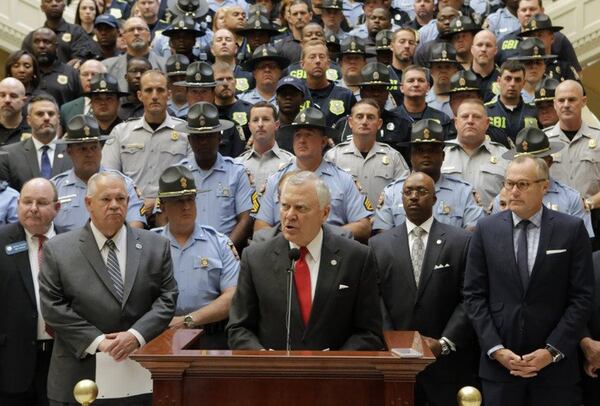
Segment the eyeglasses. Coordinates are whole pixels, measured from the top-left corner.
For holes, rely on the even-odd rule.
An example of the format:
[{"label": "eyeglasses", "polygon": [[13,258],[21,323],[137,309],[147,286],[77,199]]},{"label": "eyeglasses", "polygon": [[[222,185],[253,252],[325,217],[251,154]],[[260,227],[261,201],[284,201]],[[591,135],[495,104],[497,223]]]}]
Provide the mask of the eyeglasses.
[{"label": "eyeglasses", "polygon": [[404,189],[402,192],[405,197],[411,197],[415,191],[417,194],[417,196],[422,197],[427,196],[431,192],[425,188],[420,187],[422,188],[414,188],[416,189],[410,188]]},{"label": "eyeglasses", "polygon": [[531,181],[527,181],[523,180],[517,181],[505,180],[503,183],[504,188],[509,191],[510,191],[516,186],[519,191],[526,191],[533,184],[542,182],[548,180],[546,179],[537,179],[539,180]]}]

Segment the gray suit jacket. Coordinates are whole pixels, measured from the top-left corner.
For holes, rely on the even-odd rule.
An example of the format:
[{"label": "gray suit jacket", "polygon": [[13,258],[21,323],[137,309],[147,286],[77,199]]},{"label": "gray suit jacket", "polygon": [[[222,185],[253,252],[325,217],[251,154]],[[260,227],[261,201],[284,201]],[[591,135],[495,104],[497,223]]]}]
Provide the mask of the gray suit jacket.
[{"label": "gray suit jacket", "polygon": [[[127,70],[127,54],[123,54],[119,56],[109,58],[102,61],[107,69],[108,73],[115,77],[118,82],[120,91],[124,92],[128,92],[128,85],[125,77]],[[148,58],[153,68],[166,72],[166,59],[158,55],[154,51],[149,51]]]},{"label": "gray suit jacket", "polygon": [[[0,180],[7,180],[12,188],[20,191],[23,184],[33,178],[41,176],[35,146],[31,138],[18,143],[7,145],[1,149],[9,153],[5,155],[0,155]],[[52,167],[52,176],[55,176],[63,172],[72,168],[72,164],[71,160],[65,151],[66,145],[56,145]]]},{"label": "gray suit jacket", "polygon": [[170,248],[168,240],[151,232],[127,227],[127,260],[123,304],[119,302],[89,224],[83,228],[59,235],[45,243],[42,268],[40,274],[40,302],[45,321],[55,330],[55,341],[48,380],[48,398],[61,402],[74,402],[73,387],[80,379],[95,379],[95,358],[84,350],[102,333],[125,331],[133,327],[148,342],[165,330],[174,314],[178,292],[176,282],[173,276]]}]

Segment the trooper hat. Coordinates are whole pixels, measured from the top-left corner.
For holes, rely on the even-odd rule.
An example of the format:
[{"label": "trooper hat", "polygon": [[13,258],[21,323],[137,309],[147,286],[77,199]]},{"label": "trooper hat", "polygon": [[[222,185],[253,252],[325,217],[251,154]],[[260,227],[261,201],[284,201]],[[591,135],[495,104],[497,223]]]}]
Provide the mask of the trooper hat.
[{"label": "trooper hat", "polygon": [[476,75],[472,71],[468,70],[461,70],[451,76],[450,83],[450,91],[439,93],[442,95],[448,95],[456,93],[471,91],[480,91],[479,84]]},{"label": "trooper hat", "polygon": [[180,54],[174,54],[169,57],[166,62],[166,72],[168,77],[183,75],[186,75],[186,71],[190,63],[188,57],[184,55]]},{"label": "trooper hat", "polygon": [[453,45],[447,42],[441,42],[436,44],[431,48],[430,53],[429,66],[432,63],[451,63],[456,65],[462,68],[462,66],[457,60],[456,51]]},{"label": "trooper hat", "polygon": [[361,78],[362,82],[357,85],[360,86],[386,86],[386,87],[391,85],[390,78],[390,73],[389,69],[385,64],[378,62],[370,62],[365,65],[361,70]]},{"label": "trooper hat", "polygon": [[357,54],[366,55],[366,46],[364,40],[356,36],[350,35],[340,40],[340,55],[349,54]]},{"label": "trooper hat", "polygon": [[162,31],[163,35],[170,38],[175,34],[179,32],[186,32],[193,33],[197,37],[203,35],[202,31],[196,29],[195,21],[192,14],[185,14],[187,15],[178,16],[174,19],[171,25],[166,29]]},{"label": "trooper hat", "polygon": [[508,150],[501,156],[507,160],[511,160],[519,156],[526,155],[532,155],[541,158],[555,153],[561,150],[564,146],[562,143],[550,142],[544,131],[536,127],[524,127],[517,135],[515,143],[515,149]]},{"label": "trooper hat", "polygon": [[278,29],[272,25],[267,17],[261,14],[252,14],[248,19],[244,28],[236,31],[241,35],[246,35],[250,32],[259,31],[264,31],[272,35],[280,34]]},{"label": "trooper hat", "polygon": [[524,37],[532,36],[534,32],[544,30],[548,30],[554,32],[562,31],[563,27],[559,26],[553,26],[550,18],[545,14],[538,14],[533,16],[530,20],[518,35]]},{"label": "trooper hat", "polygon": [[555,91],[557,87],[560,83],[557,79],[551,78],[544,78],[537,88],[535,92],[535,96],[534,101],[536,103],[547,101],[553,101],[555,97]]},{"label": "trooper hat", "polygon": [[269,60],[275,61],[283,71],[290,63],[289,59],[283,56],[281,56],[273,46],[269,44],[264,44],[255,49],[252,55],[245,63],[245,67],[247,71],[254,71],[255,65],[262,61]]},{"label": "trooper hat", "polygon": [[338,132],[333,128],[326,125],[326,117],[322,111],[315,106],[311,106],[301,111],[297,116],[296,116],[291,124],[283,126],[279,130],[282,136],[293,135],[298,129],[305,128],[312,128],[321,129],[325,135],[331,138],[334,138],[338,136]]},{"label": "trooper hat", "polygon": [[343,1],[341,0],[323,0],[322,4],[315,7],[322,9],[329,9],[342,10],[346,10],[348,9],[343,7]]},{"label": "trooper hat", "polygon": [[427,118],[428,119],[423,119],[413,123],[412,127],[410,144],[421,143],[436,144],[445,145],[443,130],[443,128],[438,120]]},{"label": "trooper hat", "polygon": [[179,124],[174,127],[174,130],[190,134],[210,134],[223,131],[231,128],[235,125],[232,121],[219,119],[219,113],[217,107],[210,103],[206,102],[198,102],[190,107],[189,110],[186,122]]},{"label": "trooper hat", "polygon": [[98,123],[94,117],[89,115],[80,114],[75,116],[67,123],[66,134],[61,138],[56,140],[56,144],[70,144],[92,142],[101,142],[113,138],[113,136],[100,134]]},{"label": "trooper hat", "polygon": [[173,85],[185,87],[206,88],[211,88],[216,87],[216,83],[214,79],[214,73],[210,64],[202,61],[197,61],[190,64],[187,68],[185,73],[186,77],[184,81],[175,82]]},{"label": "trooper hat", "polygon": [[90,91],[84,94],[84,96],[89,96],[103,94],[115,94],[117,97],[126,96],[130,94],[119,90],[118,82],[113,76],[107,73],[98,73],[93,75],[90,81]]},{"label": "trooper hat", "polygon": [[391,46],[394,34],[393,31],[385,29],[380,31],[376,34],[375,43],[375,51],[391,51]]},{"label": "trooper hat", "polygon": [[183,165],[173,165],[164,170],[159,179],[159,189],[158,198],[167,198],[191,195],[196,195],[197,191],[194,178],[192,172]]},{"label": "trooper hat", "polygon": [[167,5],[168,9],[176,16],[181,16],[186,14],[190,14],[194,18],[198,18],[204,16],[209,10],[209,6],[207,0],[168,0]]},{"label": "trooper hat", "polygon": [[276,92],[279,92],[280,89],[284,87],[292,87],[301,92],[306,98],[310,97],[310,92],[307,87],[305,81],[291,76],[286,76],[279,80],[277,85]]},{"label": "trooper hat", "polygon": [[449,39],[455,34],[463,32],[471,32],[476,33],[482,30],[481,29],[480,25],[476,24],[471,17],[459,15],[451,20],[448,31],[440,34],[440,38]]},{"label": "trooper hat", "polygon": [[518,56],[511,57],[507,59],[511,60],[524,61],[538,60],[542,59],[543,60],[556,58],[556,55],[547,55],[545,51],[545,47],[543,43],[540,39],[533,37],[529,37],[520,41],[517,47]]}]

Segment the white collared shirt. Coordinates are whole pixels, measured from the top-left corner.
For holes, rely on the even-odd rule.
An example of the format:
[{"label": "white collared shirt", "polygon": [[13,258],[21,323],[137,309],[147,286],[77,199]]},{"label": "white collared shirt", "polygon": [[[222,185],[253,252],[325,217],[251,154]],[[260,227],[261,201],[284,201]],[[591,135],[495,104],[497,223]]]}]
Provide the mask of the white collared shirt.
[{"label": "white collared shirt", "polygon": [[[420,237],[423,243],[424,250],[427,246],[427,244],[429,235],[433,220],[433,215],[419,226],[426,232]],[[407,232],[411,257],[412,258],[413,253],[412,251],[414,242],[416,237],[412,231],[418,226],[413,223],[407,218],[406,221]]]},{"label": "white collared shirt", "polygon": [[[38,315],[37,322],[37,340],[47,340],[52,339],[45,330],[45,323],[40,308],[39,285],[39,279],[38,281],[39,271],[38,254],[39,238],[30,233],[27,229],[25,229],[29,260],[32,277]],[[48,240],[56,235],[53,222],[48,231],[44,234]]]},{"label": "white collared shirt", "polygon": [[[123,225],[119,231],[112,237],[112,239],[116,247],[116,253],[119,264],[123,284],[125,284],[126,267],[127,249],[126,245],[127,237],[126,239],[127,232],[126,227]],[[108,239],[98,229],[93,222],[90,222],[91,229],[105,265],[107,261],[109,250],[105,243]]]},{"label": "white collared shirt", "polygon": [[84,106],[83,113],[84,115],[88,115],[90,113],[91,107],[91,98],[86,96],[84,98]]},{"label": "white collared shirt", "polygon": [[41,162],[43,151],[42,147],[45,145],[49,146],[47,153],[51,166],[51,168],[54,164],[54,156],[56,149],[56,136],[50,143],[44,144],[38,140],[34,137],[31,137],[35,147],[38,165],[41,171]]},{"label": "white collared shirt", "polygon": [[[308,266],[311,280],[311,301],[314,301],[314,299],[319,271],[321,254],[323,239],[323,232],[321,227],[318,233],[315,237],[306,247],[308,251],[305,260]],[[290,248],[301,248],[294,243],[290,241]]]}]

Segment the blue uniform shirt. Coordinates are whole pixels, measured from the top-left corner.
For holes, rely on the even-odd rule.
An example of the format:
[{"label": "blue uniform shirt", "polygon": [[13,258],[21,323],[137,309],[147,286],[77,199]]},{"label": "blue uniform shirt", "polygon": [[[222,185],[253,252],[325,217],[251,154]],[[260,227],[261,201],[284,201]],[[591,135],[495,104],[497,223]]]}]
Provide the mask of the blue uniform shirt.
[{"label": "blue uniform shirt", "polygon": [[17,203],[19,196],[19,192],[12,188],[7,185],[9,184],[5,181],[0,181],[0,225],[10,223],[14,223],[18,221],[17,210]]},{"label": "blue uniform shirt", "polygon": [[[87,185],[75,175],[74,170],[69,170],[57,175],[51,179],[57,189],[59,202],[61,203],[61,207],[54,221],[55,229],[60,233],[83,227],[89,219],[89,214],[86,208],[84,199],[86,195]],[[146,224],[146,220],[145,216],[141,215],[140,211],[143,206],[143,201],[138,195],[133,180],[118,171],[101,167],[99,172],[112,172],[120,174],[124,178],[126,185],[129,198],[128,209],[126,222],[139,221]]]},{"label": "blue uniform shirt", "polygon": [[269,102],[278,109],[278,106],[276,100],[276,93],[269,99],[264,99],[260,94],[256,88],[254,88],[246,92],[239,94],[238,97],[241,100],[254,104],[261,101]]},{"label": "blue uniform shirt", "polygon": [[497,40],[508,34],[520,29],[520,24],[516,16],[515,16],[505,7],[499,9],[495,12],[487,16],[487,24],[488,30],[493,32]]},{"label": "blue uniform shirt", "polygon": [[210,226],[228,236],[236,225],[238,215],[253,208],[254,191],[250,183],[245,167],[241,164],[237,163],[231,158],[218,154],[215,163],[212,168],[206,171],[200,169],[195,161],[183,160],[180,164],[184,165],[193,173],[197,190],[196,201],[198,216],[197,221],[201,224]]},{"label": "blue uniform shirt", "polygon": [[[328,187],[331,195],[331,210],[326,223],[341,226],[372,216],[372,206],[367,196],[361,194],[351,175],[341,169],[334,164],[324,160],[314,173],[323,180]],[[298,170],[295,161],[289,163],[271,176],[268,179],[265,191],[260,200],[260,207],[255,217],[273,226],[279,223],[279,197],[277,188],[280,179],[286,172]]]},{"label": "blue uniform shirt", "polygon": [[239,260],[231,242],[228,237],[218,232],[213,228],[196,224],[192,235],[182,248],[169,231],[169,225],[153,230],[169,239],[174,273],[179,291],[175,315],[179,316],[191,313],[207,305],[219,297],[225,289],[236,286],[240,267]]},{"label": "blue uniform shirt", "polygon": [[[477,205],[473,193],[474,189],[470,184],[454,177],[442,174],[435,185],[437,200],[433,208],[433,215],[436,220],[443,223],[463,228],[475,226],[477,221],[485,215],[482,208]],[[402,189],[406,177],[402,177],[386,186],[378,203],[373,229],[387,230],[402,224],[406,219],[402,198]]]},{"label": "blue uniform shirt", "polygon": [[360,16],[364,14],[363,7],[363,3],[360,1],[356,1],[352,2],[348,1],[349,2],[344,2],[344,6],[343,13],[348,22],[351,27],[358,25],[358,21]]}]

